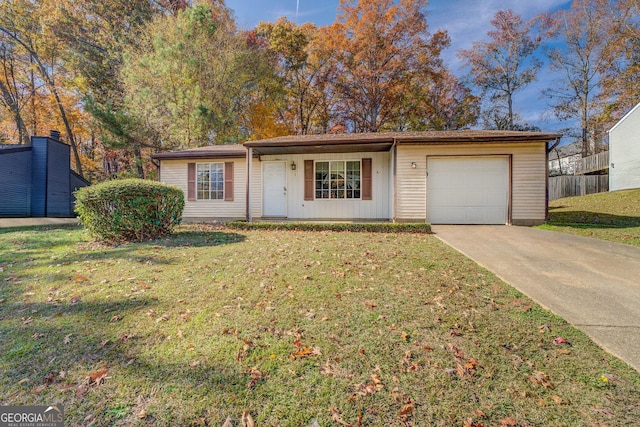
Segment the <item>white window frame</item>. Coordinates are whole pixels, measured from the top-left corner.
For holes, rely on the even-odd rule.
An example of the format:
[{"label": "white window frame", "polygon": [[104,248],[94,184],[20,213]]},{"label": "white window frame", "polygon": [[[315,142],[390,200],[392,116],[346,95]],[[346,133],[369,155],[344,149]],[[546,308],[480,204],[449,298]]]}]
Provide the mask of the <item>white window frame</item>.
[{"label": "white window frame", "polygon": [[[205,163],[196,163],[196,200],[218,200],[225,201],[225,196],[224,192],[225,186],[225,162],[207,162]],[[201,189],[200,172],[202,166],[208,166],[209,181],[208,184],[208,190]],[[219,175],[220,179],[215,181],[211,180],[214,174],[212,172],[212,165],[216,165],[216,168],[219,168],[220,173]],[[212,183],[219,183],[219,189],[214,189]],[[201,197],[204,192],[208,193],[208,197]],[[216,198],[211,196],[215,194]]]},{"label": "white window frame", "polygon": [[[327,200],[338,200],[342,201],[351,200],[362,200],[362,159],[348,159],[346,160],[320,160],[314,161],[314,200],[322,201]],[[352,188],[352,192],[358,191],[358,197],[347,197],[348,191],[346,183],[348,179],[346,176],[347,174],[347,164],[351,162],[358,163],[359,167],[358,171],[359,175],[357,180],[358,184],[357,190]],[[333,189],[331,187],[331,179],[332,171],[331,164],[338,162],[343,163],[343,169],[338,171],[344,173],[345,177],[345,183],[343,188]],[[317,184],[322,181],[317,180],[317,163],[328,163],[329,187],[326,189],[322,188],[318,189]],[[332,197],[334,191],[344,191],[344,197]],[[329,197],[318,197],[319,190],[321,192],[326,191]]]}]

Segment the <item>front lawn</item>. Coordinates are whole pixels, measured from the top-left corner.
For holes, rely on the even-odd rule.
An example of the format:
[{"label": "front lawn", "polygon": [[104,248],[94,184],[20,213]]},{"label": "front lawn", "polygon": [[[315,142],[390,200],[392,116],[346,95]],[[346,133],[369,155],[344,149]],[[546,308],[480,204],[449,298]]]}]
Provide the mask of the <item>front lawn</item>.
[{"label": "front lawn", "polygon": [[0,230],[0,405],[64,404],[66,425],[198,425],[221,426],[228,416],[237,427],[245,410],[258,426],[403,426],[522,426],[631,425],[640,419],[640,374],[595,346],[586,336],[430,235],[304,231],[234,230],[192,224],[180,227],[176,236],[150,243],[106,247],[90,242],[78,227]]},{"label": "front lawn", "polygon": [[640,246],[640,189],[593,194],[585,196],[564,198],[549,202],[549,213],[550,221],[539,228],[602,239],[610,241]]}]

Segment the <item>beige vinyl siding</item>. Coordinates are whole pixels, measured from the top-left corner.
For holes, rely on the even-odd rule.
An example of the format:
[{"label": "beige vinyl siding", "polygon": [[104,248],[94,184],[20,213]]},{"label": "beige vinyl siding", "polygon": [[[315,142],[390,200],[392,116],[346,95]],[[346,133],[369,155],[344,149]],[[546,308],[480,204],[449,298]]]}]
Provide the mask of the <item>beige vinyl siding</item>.
[{"label": "beige vinyl siding", "polygon": [[[427,183],[426,156],[458,156],[475,155],[479,156],[496,155],[512,155],[512,191],[511,198],[512,210],[511,217],[514,223],[540,222],[545,220],[546,190],[546,143],[516,143],[512,144],[483,144],[427,145],[398,145],[397,150],[396,199],[396,220],[401,221],[425,221],[427,198],[426,189]],[[413,161],[417,164],[415,169],[410,166]]]},{"label": "beige vinyl siding", "polygon": [[[245,159],[183,159],[178,160],[162,160],[160,177],[162,182],[174,185],[182,189],[185,195],[185,207],[183,213],[183,218],[188,219],[244,219],[246,216],[246,210],[245,206],[246,200],[246,163]],[[221,163],[234,161],[234,201],[216,200],[206,200],[188,201],[186,196],[187,194],[187,163],[210,163],[219,162]]]},{"label": "beige vinyl siding", "polygon": [[[375,153],[335,153],[288,155],[267,155],[261,156],[261,161],[286,161],[287,181],[287,216],[291,219],[372,219],[388,220],[391,218],[390,187],[390,152],[377,152]],[[350,199],[328,199],[308,201],[304,201],[304,160],[320,161],[341,160],[354,161],[359,160],[363,158],[372,158],[372,200]],[[261,186],[254,185],[253,203],[262,206],[263,201],[262,197]],[[291,170],[291,162],[296,163],[296,171]],[[260,168],[260,162],[254,161],[254,168]],[[259,194],[254,193],[257,189],[261,190]],[[256,210],[254,205],[254,215]]]}]

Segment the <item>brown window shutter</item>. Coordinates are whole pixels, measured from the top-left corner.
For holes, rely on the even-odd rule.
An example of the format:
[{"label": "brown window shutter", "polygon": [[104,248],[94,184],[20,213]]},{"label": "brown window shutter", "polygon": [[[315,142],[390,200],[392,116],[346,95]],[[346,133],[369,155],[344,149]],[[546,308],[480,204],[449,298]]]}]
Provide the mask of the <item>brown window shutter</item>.
[{"label": "brown window shutter", "polygon": [[234,201],[234,162],[225,162],[224,177],[224,201]]},{"label": "brown window shutter", "polygon": [[372,158],[362,158],[362,200],[372,200]]},{"label": "brown window shutter", "polygon": [[313,160],[304,160],[304,200],[308,200],[310,201],[314,200],[314,164]]},{"label": "brown window shutter", "polygon": [[188,163],[188,170],[187,177],[188,181],[187,196],[188,201],[196,201],[196,163]]}]

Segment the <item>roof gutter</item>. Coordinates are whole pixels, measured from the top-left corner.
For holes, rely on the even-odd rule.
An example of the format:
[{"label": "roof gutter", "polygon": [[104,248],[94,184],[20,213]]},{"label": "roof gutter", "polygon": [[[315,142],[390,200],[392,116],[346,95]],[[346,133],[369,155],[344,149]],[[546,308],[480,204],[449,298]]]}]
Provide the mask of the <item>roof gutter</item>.
[{"label": "roof gutter", "polygon": [[552,145],[547,147],[547,153],[549,153],[559,145],[561,137],[556,137],[555,141]]}]

